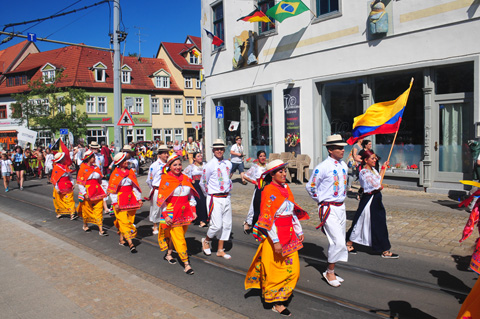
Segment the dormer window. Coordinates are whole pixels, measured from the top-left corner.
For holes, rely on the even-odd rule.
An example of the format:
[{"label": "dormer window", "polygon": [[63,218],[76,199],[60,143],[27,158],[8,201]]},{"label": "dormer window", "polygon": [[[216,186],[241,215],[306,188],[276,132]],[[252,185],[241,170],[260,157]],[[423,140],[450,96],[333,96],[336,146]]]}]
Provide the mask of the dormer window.
[{"label": "dormer window", "polygon": [[121,69],[122,75],[122,83],[125,84],[130,84],[131,82],[131,73],[132,69],[127,65],[125,65],[127,64],[123,65]]},{"label": "dormer window", "polygon": [[55,80],[55,75],[56,67],[49,63],[47,63],[41,70],[44,83],[45,83],[49,84],[54,82]]},{"label": "dormer window", "polygon": [[165,70],[161,69],[153,74],[155,88],[170,88],[170,79],[171,75],[167,72]]},{"label": "dormer window", "polygon": [[198,57],[196,56],[195,55],[193,52],[190,52],[190,64],[198,64]]},{"label": "dormer window", "polygon": [[94,74],[95,78],[95,82],[105,82],[106,80],[106,70],[107,68],[103,63],[99,62],[93,66]]}]

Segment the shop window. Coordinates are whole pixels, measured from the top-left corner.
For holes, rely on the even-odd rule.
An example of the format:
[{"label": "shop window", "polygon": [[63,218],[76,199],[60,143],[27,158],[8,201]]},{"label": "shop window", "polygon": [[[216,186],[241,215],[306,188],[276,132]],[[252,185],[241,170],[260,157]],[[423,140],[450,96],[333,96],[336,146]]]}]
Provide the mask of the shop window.
[{"label": "shop window", "polygon": [[7,117],[7,106],[5,105],[0,105],[0,119],[6,119]]},{"label": "shop window", "polygon": [[[222,40],[224,40],[224,30],[223,9],[223,2],[221,2],[211,7],[213,8],[212,9],[213,13],[213,34]],[[220,48],[224,46],[224,42],[219,46],[214,46],[215,49]]]},{"label": "shop window", "polygon": [[459,64],[440,67],[435,68],[435,94],[445,94],[465,92],[473,92],[474,80],[474,69],[473,62]]},{"label": "shop window", "polygon": [[[259,34],[269,33],[274,31],[275,29],[275,22],[276,21],[271,18],[270,17],[271,22],[259,22]],[[259,0],[258,3],[258,8],[264,13],[269,9],[274,6],[275,6],[275,1],[273,0]]]},{"label": "shop window", "polygon": [[87,130],[87,143],[89,144],[93,141],[95,141],[100,144],[102,142],[108,143],[107,142],[104,130]]}]

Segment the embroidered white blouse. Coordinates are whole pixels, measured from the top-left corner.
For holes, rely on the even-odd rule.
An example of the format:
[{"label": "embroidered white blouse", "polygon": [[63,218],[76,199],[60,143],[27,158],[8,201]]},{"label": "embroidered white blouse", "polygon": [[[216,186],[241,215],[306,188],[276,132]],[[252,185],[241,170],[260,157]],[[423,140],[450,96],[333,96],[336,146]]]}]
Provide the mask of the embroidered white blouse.
[{"label": "embroidered white blouse", "polygon": [[203,169],[205,165],[205,163],[201,163],[203,164],[200,166],[194,163],[192,163],[184,169],[183,173],[193,180],[194,176],[201,176],[203,173]]},{"label": "embroidered white blouse", "polygon": [[166,163],[164,163],[159,159],[158,159],[150,166],[147,177],[146,181],[147,185],[151,188],[155,187],[159,187],[161,181],[161,177],[163,169]]},{"label": "embroidered white blouse", "polygon": [[360,171],[359,176],[359,181],[361,186],[364,190],[365,193],[370,193],[375,190],[377,190],[381,188],[381,177],[380,175],[374,167],[370,170],[365,168]]},{"label": "embroidered white blouse", "polygon": [[266,166],[262,166],[258,164],[255,164],[245,173],[246,177],[247,177],[255,181],[257,181],[265,171],[266,170]]}]

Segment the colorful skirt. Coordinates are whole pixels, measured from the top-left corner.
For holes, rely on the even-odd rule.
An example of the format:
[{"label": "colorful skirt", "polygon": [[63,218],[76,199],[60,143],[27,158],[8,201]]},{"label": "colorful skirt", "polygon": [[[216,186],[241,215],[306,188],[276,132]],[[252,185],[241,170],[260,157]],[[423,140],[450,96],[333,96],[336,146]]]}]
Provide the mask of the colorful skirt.
[{"label": "colorful skirt", "polygon": [[282,302],[288,300],[292,294],[300,275],[300,266],[298,252],[296,251],[286,256],[281,256],[274,253],[273,241],[269,238],[262,242],[259,246],[248,271],[245,281],[245,289],[250,289],[254,288],[262,290],[262,295],[266,303]]},{"label": "colorful skirt", "polygon": [[183,263],[188,261],[187,245],[185,239],[185,235],[189,225],[182,225],[184,226],[173,227],[169,227],[165,228],[161,227],[159,230],[158,241],[161,251],[168,250],[168,243],[170,239],[173,243],[174,247]]},{"label": "colorful skirt", "polygon": [[89,223],[94,224],[98,226],[103,226],[103,199],[94,201],[86,200],[80,203],[78,207],[78,215],[83,218],[84,223]]},{"label": "colorful skirt", "polygon": [[114,211],[116,219],[114,222],[115,227],[119,230],[119,232],[126,240],[130,240],[135,238],[137,234],[137,230],[134,224],[136,210],[121,210],[117,211],[114,207]]},{"label": "colorful skirt", "polygon": [[69,193],[61,194],[63,193],[58,193],[54,187],[53,192],[53,202],[55,209],[56,214],[59,215],[67,215],[65,214],[71,215],[75,213],[75,204],[73,191]]},{"label": "colorful skirt", "polygon": [[480,280],[477,279],[476,283],[463,303],[461,308],[458,314],[457,319],[471,319],[480,318]]}]

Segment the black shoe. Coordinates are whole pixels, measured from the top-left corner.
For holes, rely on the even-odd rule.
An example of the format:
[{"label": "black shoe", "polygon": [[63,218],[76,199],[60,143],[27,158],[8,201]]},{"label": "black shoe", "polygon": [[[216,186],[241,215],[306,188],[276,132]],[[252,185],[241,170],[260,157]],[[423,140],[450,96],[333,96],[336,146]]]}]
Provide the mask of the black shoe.
[{"label": "black shoe", "polygon": [[136,247],[133,245],[131,246],[130,247],[130,252],[133,253],[137,253]]},{"label": "black shoe", "polygon": [[[173,265],[177,263],[178,262],[171,256],[173,255],[164,254],[166,255],[162,258],[165,260],[170,264]],[[168,256],[172,257],[171,259],[167,259],[167,255]]]},{"label": "black shoe", "polygon": [[275,305],[273,308],[272,306],[272,311],[278,313],[280,313],[280,315],[288,317],[291,316],[291,313],[286,307],[283,311],[279,312],[275,309]]},{"label": "black shoe", "polygon": [[388,254],[382,253],[381,257],[383,258],[390,259],[397,259],[400,257],[398,256],[400,255],[396,254],[390,252],[390,254]]}]

